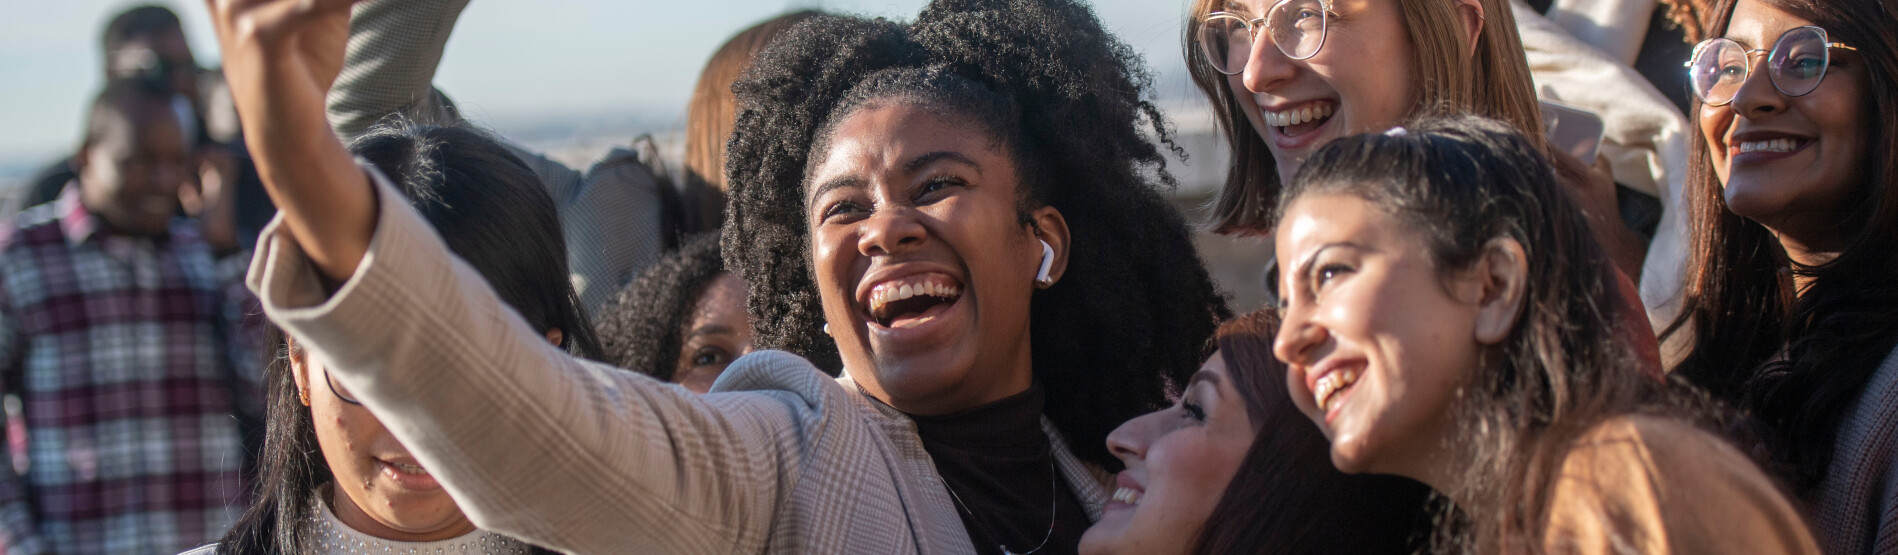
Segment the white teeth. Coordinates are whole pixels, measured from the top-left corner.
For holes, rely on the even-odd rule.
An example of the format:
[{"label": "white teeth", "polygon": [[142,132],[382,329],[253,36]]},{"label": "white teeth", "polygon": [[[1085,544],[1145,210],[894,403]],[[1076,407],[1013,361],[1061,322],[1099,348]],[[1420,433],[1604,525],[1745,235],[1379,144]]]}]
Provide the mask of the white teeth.
[{"label": "white teeth", "polygon": [[1313,395],[1320,411],[1328,411],[1334,395],[1343,389],[1355,383],[1358,376],[1356,371],[1342,370],[1330,373],[1319,379],[1314,388]]},{"label": "white teeth", "polygon": [[394,462],[387,463],[404,473],[422,475],[429,475],[428,471],[424,468],[420,466]]},{"label": "white teeth", "polygon": [[1140,491],[1128,488],[1122,487],[1116,490],[1112,496],[1113,500],[1121,502],[1130,505],[1137,505],[1142,495]]},{"label": "white teeth", "polygon": [[1263,116],[1269,126],[1284,127],[1314,121],[1331,115],[1336,108],[1330,102],[1316,105],[1310,105],[1279,112],[1264,112]]},{"label": "white teeth", "polygon": [[1742,153],[1746,153],[1762,151],[1771,152],[1790,152],[1798,146],[1798,141],[1791,139],[1782,139],[1784,138],[1761,141],[1748,141],[1739,143],[1739,148]]},{"label": "white teeth", "polygon": [[870,293],[870,307],[873,312],[879,312],[888,304],[921,295],[950,298],[956,298],[959,294],[959,289],[951,285],[929,281],[921,283],[879,286]]}]

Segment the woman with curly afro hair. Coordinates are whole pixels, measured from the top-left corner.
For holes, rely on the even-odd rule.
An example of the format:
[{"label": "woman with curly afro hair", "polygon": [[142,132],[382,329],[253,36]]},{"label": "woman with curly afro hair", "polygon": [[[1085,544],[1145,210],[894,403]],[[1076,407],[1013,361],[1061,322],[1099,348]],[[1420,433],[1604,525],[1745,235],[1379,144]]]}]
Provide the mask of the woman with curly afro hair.
[{"label": "woman with curly afro hair", "polygon": [[733,200],[723,241],[728,267],[751,285],[750,312],[761,349],[732,363],[711,393],[698,396],[646,376],[580,360],[545,344],[452,254],[373,169],[357,166],[323,126],[321,98],[342,58],[349,0],[215,0],[213,6],[239,111],[254,128],[252,150],[282,213],[263,240],[250,281],[271,317],[384,422],[479,527],[561,551],[903,553],[1070,552],[1111,497],[1106,433],[1133,416],[1160,408],[1188,378],[1226,308],[1197,258],[1185,223],[1162,195],[1166,126],[1143,94],[1149,81],[1131,50],[1107,34],[1087,7],[1073,0],[939,0],[909,23],[819,15],[774,41],[734,87],[741,105],[726,166]]},{"label": "woman with curly afro hair", "polygon": [[752,335],[746,312],[746,284],[724,269],[717,233],[705,233],[684,238],[678,249],[664,256],[603,306],[597,318],[596,331],[605,354],[605,361],[621,367],[645,373],[660,380],[677,383],[694,392],[706,393],[734,359],[753,350]]}]

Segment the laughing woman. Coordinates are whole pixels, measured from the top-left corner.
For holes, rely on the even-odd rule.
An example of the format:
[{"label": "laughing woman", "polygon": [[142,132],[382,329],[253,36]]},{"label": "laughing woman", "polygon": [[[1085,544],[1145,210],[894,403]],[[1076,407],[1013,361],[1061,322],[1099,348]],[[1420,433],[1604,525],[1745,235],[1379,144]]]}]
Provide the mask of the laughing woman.
[{"label": "laughing woman", "polygon": [[[1166,138],[1131,51],[1108,36],[1085,7],[1069,1],[937,1],[910,24],[824,16],[808,21],[773,43],[735,87],[742,104],[727,165],[734,199],[724,242],[733,269],[748,282],[759,347],[793,350],[740,358],[703,397],[650,378],[582,361],[548,345],[456,258],[374,170],[356,165],[323,125],[322,94],[337,73],[348,28],[348,0],[216,0],[213,9],[238,103],[270,191],[284,211],[266,236],[251,278],[270,316],[377,416],[453,496],[475,526],[563,551],[918,553],[1070,552],[1107,499],[1103,470],[1119,467],[1103,446],[1113,425],[1164,405],[1169,385],[1184,383],[1224,307],[1196,257],[1183,221],[1145,176],[1161,167],[1160,151],[1142,132]],[[841,365],[844,376],[834,381],[817,370]]]},{"label": "laughing woman", "polygon": [[1274,350],[1287,363],[1289,396],[1330,439],[1332,462],[1346,473],[1396,474],[1425,482],[1455,504],[1457,518],[1443,518],[1437,541],[1439,549],[1485,553],[1818,553],[1799,516],[1766,476],[1736,449],[1697,426],[1681,396],[1645,377],[1614,329],[1619,306],[1597,300],[1613,290],[1612,270],[1576,208],[1564,201],[1539,149],[1498,121],[1463,117],[1390,133],[1343,138],[1319,150],[1297,174],[1281,202],[1277,239],[1285,317]]}]

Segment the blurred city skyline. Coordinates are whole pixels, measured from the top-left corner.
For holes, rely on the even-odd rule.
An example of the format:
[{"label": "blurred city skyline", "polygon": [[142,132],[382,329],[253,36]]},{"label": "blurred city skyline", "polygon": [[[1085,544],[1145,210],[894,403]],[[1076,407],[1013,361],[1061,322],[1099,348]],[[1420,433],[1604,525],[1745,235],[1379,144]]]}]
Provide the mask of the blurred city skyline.
[{"label": "blurred city skyline", "polygon": [[[732,34],[761,19],[803,8],[908,20],[927,0],[738,0],[712,9],[683,3],[598,0],[525,1],[521,0],[476,0],[463,12],[435,80],[474,120],[530,145],[551,149],[589,149],[590,143],[647,132],[663,135],[682,127],[685,103],[705,59]],[[200,66],[215,66],[219,56],[203,0],[72,0],[34,4],[30,15],[0,19],[0,86],[0,188],[23,179],[45,164],[69,153],[79,142],[83,107],[101,81],[98,36],[108,18],[139,3],[165,5],[179,13]],[[1191,93],[1179,60],[1180,27],[1185,1],[1096,0],[1091,2],[1106,26],[1143,55],[1156,76],[1156,97],[1178,99]]]}]

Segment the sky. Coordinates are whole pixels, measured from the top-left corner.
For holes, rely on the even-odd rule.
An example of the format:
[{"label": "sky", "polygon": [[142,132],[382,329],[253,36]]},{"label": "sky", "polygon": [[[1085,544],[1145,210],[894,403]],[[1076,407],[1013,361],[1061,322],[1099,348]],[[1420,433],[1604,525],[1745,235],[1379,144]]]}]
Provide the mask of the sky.
[{"label": "sky", "polygon": [[[731,0],[722,3],[609,0],[473,0],[460,18],[435,80],[471,117],[504,132],[533,128],[572,129],[589,125],[636,125],[657,132],[682,126],[685,102],[705,59],[732,34],[759,20],[790,10],[809,8],[909,19],[925,4],[925,0]],[[0,0],[12,7],[0,22],[0,178],[26,172],[76,147],[84,104],[100,84],[98,32],[112,15],[134,4],[159,3],[179,12],[200,65],[214,65],[218,53],[203,0],[62,0],[49,2]],[[1180,71],[1179,33],[1186,0],[1095,0],[1095,9],[1108,28],[1145,55],[1158,74],[1159,96],[1181,96],[1188,92]]]}]

